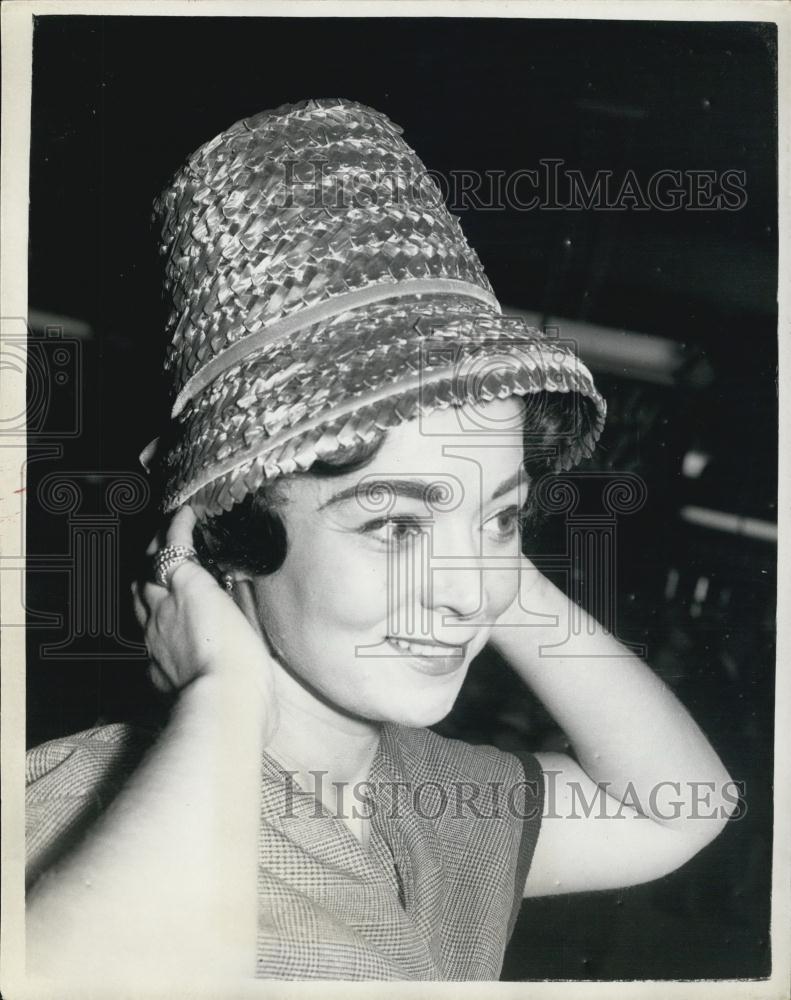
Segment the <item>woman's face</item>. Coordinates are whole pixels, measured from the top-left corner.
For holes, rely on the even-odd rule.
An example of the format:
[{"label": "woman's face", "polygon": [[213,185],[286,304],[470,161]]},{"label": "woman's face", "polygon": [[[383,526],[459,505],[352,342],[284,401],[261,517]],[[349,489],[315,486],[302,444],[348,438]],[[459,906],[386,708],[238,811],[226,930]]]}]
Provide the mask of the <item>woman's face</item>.
[{"label": "woman's face", "polygon": [[363,469],[328,479],[307,474],[284,482],[286,501],[281,511],[288,537],[287,557],[278,572],[252,579],[256,615],[282,665],[308,688],[341,711],[366,719],[422,726],[434,724],[450,711],[471,661],[487,642],[493,624],[516,597],[520,548],[518,513],[526,498],[526,478],[522,468],[521,401],[513,398],[478,406],[473,410],[451,408],[391,429],[374,459]]}]

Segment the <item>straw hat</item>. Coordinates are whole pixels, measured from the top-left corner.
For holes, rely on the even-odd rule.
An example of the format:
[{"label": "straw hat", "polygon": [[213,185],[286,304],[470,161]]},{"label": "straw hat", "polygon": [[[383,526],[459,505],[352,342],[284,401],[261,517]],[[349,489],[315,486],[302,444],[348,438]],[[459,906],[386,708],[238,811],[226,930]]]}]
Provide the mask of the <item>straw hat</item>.
[{"label": "straw hat", "polygon": [[565,470],[592,452],[607,411],[587,369],[571,351],[515,318],[504,317],[479,260],[419,159],[387,116],[354,102],[331,98],[288,105],[241,120],[196,151],[155,203],[166,263],[165,288],[172,302],[166,369],[173,388],[172,424],[143,462],[156,454],[164,480],[163,508],[168,512],[188,501],[200,515],[216,515],[273,477],[309,469],[315,460],[372,438],[386,428],[444,406],[549,391],[577,393],[577,432],[560,446],[554,465]]}]

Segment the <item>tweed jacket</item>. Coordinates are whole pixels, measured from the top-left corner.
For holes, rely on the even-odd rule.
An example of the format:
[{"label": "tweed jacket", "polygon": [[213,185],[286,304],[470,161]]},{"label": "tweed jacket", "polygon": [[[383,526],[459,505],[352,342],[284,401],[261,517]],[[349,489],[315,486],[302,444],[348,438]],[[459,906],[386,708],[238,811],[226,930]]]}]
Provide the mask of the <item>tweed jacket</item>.
[{"label": "tweed jacket", "polygon": [[[370,840],[364,849],[340,816],[330,814],[266,753],[261,766],[261,820],[259,826],[257,976],[273,979],[415,980],[493,980],[499,977],[505,948],[518,912],[540,825],[543,802],[543,779],[537,759],[530,754],[514,755],[441,737],[429,730],[385,724],[369,778],[347,807],[370,817]],[[29,882],[77,841],[122,787],[155,735],[124,724],[112,724],[46,743],[28,752],[26,825]]]}]

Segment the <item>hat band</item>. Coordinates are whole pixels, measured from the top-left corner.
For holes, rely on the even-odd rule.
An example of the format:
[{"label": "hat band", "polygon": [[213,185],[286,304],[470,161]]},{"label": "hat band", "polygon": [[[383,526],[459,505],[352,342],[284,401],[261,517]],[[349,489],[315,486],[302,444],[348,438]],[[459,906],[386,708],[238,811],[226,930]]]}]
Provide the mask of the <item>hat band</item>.
[{"label": "hat band", "polygon": [[462,280],[438,278],[416,278],[398,282],[373,285],[338,295],[316,305],[305,308],[233,343],[209,361],[189,378],[177,396],[172,409],[171,417],[175,418],[184,408],[187,403],[219,376],[255,354],[262,348],[308,326],[337,317],[355,308],[393,298],[422,293],[456,294],[479,301],[494,308],[500,315],[501,311],[498,301],[492,293],[481,287]]}]

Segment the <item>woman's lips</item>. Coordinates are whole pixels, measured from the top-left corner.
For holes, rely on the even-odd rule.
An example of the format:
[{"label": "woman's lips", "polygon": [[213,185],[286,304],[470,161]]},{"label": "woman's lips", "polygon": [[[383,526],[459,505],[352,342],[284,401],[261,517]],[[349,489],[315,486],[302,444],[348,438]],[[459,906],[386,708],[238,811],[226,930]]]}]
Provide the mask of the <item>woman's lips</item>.
[{"label": "woman's lips", "polygon": [[460,645],[451,645],[392,636],[387,636],[385,641],[412,667],[423,673],[438,676],[453,673],[462,667],[466,660],[467,643]]}]

